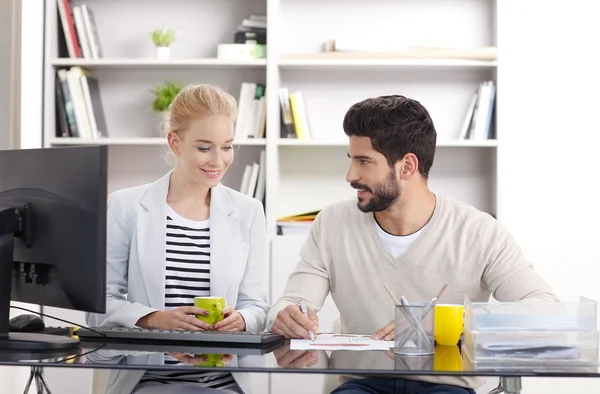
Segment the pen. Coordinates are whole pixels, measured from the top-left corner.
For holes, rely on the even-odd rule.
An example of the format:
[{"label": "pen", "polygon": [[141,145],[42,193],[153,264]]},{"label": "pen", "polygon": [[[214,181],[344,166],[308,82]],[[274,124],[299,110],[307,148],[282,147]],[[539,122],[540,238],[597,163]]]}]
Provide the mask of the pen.
[{"label": "pen", "polygon": [[[448,287],[446,283],[442,287],[430,302],[425,310],[423,314],[422,319],[424,319],[433,308],[435,305],[437,300],[439,299],[446,289]],[[409,339],[412,335],[414,331],[409,328],[408,328],[405,335],[397,342],[404,345]]]},{"label": "pen", "polygon": [[[414,324],[414,326],[418,332],[417,335],[421,335],[421,336],[427,347],[430,347],[431,343],[428,338],[421,325],[420,321],[416,317],[410,308],[407,310],[409,317],[409,318]],[[401,296],[401,304],[405,306],[406,306],[410,305],[407,300],[404,296]]]},{"label": "pen", "polygon": [[[417,333],[419,340],[422,338],[418,334],[423,335],[425,342],[430,345],[427,335],[423,330],[421,326],[419,321],[416,320],[416,318],[410,309],[407,310],[401,309],[400,310],[404,315],[407,319],[409,323]],[[386,290],[394,301],[396,306],[401,304],[407,306],[408,302],[404,296],[401,297],[401,301],[397,299],[394,294],[386,283],[382,283]]]},{"label": "pen", "polygon": [[[306,305],[304,301],[301,301],[301,310],[304,315],[308,318],[308,314]],[[310,339],[314,341],[314,333],[310,330],[308,330],[310,337]]]},{"label": "pen", "polygon": [[435,305],[436,302],[446,289],[447,288],[447,284],[444,284],[443,286],[438,293],[434,297],[430,302],[427,308],[424,312],[423,315],[426,316],[431,310]]}]

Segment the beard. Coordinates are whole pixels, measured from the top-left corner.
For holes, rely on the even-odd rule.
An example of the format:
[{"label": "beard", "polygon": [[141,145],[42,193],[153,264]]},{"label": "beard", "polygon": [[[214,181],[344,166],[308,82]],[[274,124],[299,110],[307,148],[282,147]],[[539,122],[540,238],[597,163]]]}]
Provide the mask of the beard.
[{"label": "beard", "polygon": [[366,185],[357,182],[353,182],[349,185],[355,189],[368,191],[373,196],[365,202],[365,198],[358,197],[357,207],[363,212],[378,212],[387,210],[401,195],[402,189],[395,175],[395,171],[392,169],[389,173],[386,179],[371,188]]}]

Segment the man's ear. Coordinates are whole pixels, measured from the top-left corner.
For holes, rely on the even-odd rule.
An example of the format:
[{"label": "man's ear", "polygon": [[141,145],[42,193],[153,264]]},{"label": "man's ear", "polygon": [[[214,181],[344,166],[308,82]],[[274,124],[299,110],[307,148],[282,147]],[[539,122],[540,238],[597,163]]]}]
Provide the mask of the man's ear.
[{"label": "man's ear", "polygon": [[399,175],[401,179],[406,180],[410,179],[410,178],[419,173],[419,168],[418,170],[419,164],[418,159],[415,155],[411,153],[407,153],[402,159],[397,162],[398,170]]}]

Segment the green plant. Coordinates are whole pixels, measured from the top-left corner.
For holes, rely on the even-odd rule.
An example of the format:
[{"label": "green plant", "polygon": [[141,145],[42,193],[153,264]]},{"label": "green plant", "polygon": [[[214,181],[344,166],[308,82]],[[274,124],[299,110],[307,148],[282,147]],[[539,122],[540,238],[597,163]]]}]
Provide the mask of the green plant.
[{"label": "green plant", "polygon": [[151,32],[151,37],[154,44],[158,47],[168,47],[175,39],[175,31],[171,29],[166,28],[160,29],[155,30]]},{"label": "green plant", "polygon": [[154,89],[152,91],[155,97],[153,103],[153,107],[154,111],[161,112],[166,111],[174,98],[180,92],[183,87],[182,83],[169,81],[158,86]]}]

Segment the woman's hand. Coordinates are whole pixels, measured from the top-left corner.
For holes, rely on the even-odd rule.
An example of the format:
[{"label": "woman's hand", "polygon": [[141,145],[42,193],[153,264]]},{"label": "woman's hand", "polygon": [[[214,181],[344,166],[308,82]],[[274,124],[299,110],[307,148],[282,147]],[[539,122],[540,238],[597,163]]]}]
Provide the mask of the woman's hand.
[{"label": "woman's hand", "polygon": [[219,322],[214,326],[215,330],[220,331],[244,331],[246,327],[245,321],[241,314],[232,307],[227,305],[222,311],[225,318]]},{"label": "woman's hand", "polygon": [[143,328],[154,329],[181,330],[187,330],[191,331],[198,330],[213,330],[213,327],[207,323],[196,318],[195,315],[208,315],[208,312],[204,309],[192,306],[183,306],[178,308],[167,311],[157,311],[149,314],[139,319],[136,325]]},{"label": "woman's hand", "polygon": [[[167,353],[171,356],[180,362],[191,365],[196,365],[208,362],[209,360],[208,355],[202,354],[193,355],[181,353]],[[230,364],[234,356],[230,354],[224,354],[220,356],[220,363],[226,366]]]}]

